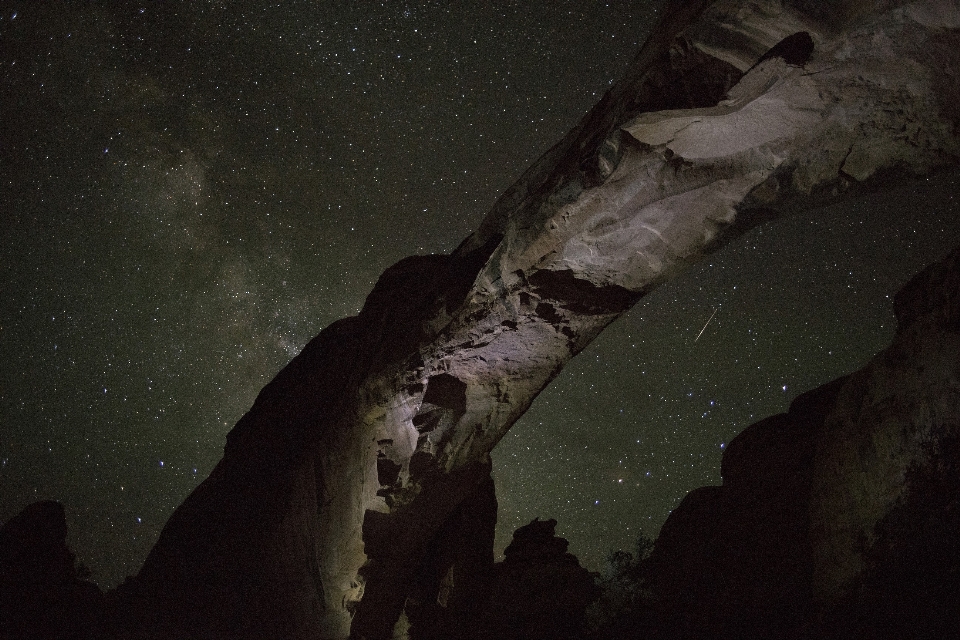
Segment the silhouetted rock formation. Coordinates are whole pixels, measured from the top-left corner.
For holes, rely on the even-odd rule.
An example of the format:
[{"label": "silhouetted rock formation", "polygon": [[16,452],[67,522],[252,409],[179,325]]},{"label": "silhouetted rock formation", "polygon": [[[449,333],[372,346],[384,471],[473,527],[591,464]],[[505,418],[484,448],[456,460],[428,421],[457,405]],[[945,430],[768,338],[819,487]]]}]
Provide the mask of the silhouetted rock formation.
[{"label": "silhouetted rock formation", "polygon": [[582,637],[585,608],[600,595],[594,578],[567,549],[568,541],[555,535],[556,520],[536,520],[516,530],[512,543],[505,550],[506,560],[493,563],[493,539],[496,520],[496,503],[491,479],[475,496],[464,502],[455,517],[446,523],[429,546],[405,605],[404,614],[394,630],[394,637],[415,640],[557,640]]},{"label": "silhouetted rock formation", "polygon": [[731,442],[722,459],[723,485],[693,490],[664,524],[645,572],[655,597],[651,638],[847,638],[960,637],[960,434],[960,249],[915,277],[895,298],[899,326],[892,345],[859,371],[796,398],[788,412],[753,424]]},{"label": "silhouetted rock formation", "polygon": [[585,608],[600,594],[592,575],[579,565],[577,558],[567,552],[568,540],[554,536],[556,520],[535,521],[515,531],[513,541],[505,551],[506,560],[493,563],[493,537],[496,520],[496,504],[491,480],[478,494],[463,504],[457,515],[442,528],[428,548],[405,606],[404,615],[394,631],[394,637],[415,640],[556,639],[581,637]]},{"label": "silhouetted rock formation", "polygon": [[787,413],[771,417],[749,426],[729,444],[722,461],[723,486],[709,486],[691,491],[665,522],[646,568],[650,588],[655,595],[655,631],[650,636],[661,638],[779,638],[785,630],[798,631],[815,620],[812,587],[813,564],[809,536],[809,511],[815,440],[822,430],[823,421],[844,378],[797,397]]},{"label": "silhouetted rock formation", "polygon": [[55,501],[44,501],[31,504],[0,528],[0,637],[4,640],[81,640],[101,637],[104,619],[104,598],[97,586],[84,580],[75,563],[75,557],[66,544],[67,526],[63,506]]},{"label": "silhouetted rock formation", "polygon": [[516,530],[511,543],[505,550],[505,560],[497,565],[483,621],[475,637],[483,639],[528,640],[560,640],[582,638],[585,610],[600,594],[592,575],[580,565],[576,557],[567,552],[568,541],[555,535],[556,520],[536,520]]}]

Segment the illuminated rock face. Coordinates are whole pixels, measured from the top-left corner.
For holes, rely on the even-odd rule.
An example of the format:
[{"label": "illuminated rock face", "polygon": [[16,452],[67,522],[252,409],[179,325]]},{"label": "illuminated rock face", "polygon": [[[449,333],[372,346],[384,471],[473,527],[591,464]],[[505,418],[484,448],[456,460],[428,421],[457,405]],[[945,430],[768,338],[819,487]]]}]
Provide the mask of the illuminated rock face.
[{"label": "illuminated rock face", "polygon": [[960,65],[960,7],[945,0],[910,3],[837,2],[828,11],[808,0],[697,1],[670,2],[666,16],[629,71],[571,133],[540,159],[502,196],[476,232],[449,256],[412,257],[384,272],[359,315],[330,325],[266,387],[229,436],[222,462],[172,516],[138,578],[142,624],[151,634],[208,638],[389,638],[428,543],[451,515],[488,478],[490,450],[570,358],[648,291],[759,221],[856,192],[861,183],[881,184],[957,162],[960,152],[956,90]]}]

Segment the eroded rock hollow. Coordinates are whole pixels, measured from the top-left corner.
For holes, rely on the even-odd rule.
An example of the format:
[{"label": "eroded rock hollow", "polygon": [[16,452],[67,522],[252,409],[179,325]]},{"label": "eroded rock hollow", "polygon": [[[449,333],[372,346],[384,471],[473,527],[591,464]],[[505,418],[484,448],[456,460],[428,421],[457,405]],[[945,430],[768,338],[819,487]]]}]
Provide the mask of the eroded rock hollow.
[{"label": "eroded rock hollow", "polygon": [[229,435],[222,462],[173,515],[125,598],[139,633],[149,637],[326,639],[391,637],[425,552],[439,530],[489,483],[489,452],[566,362],[644,294],[760,221],[955,164],[959,158],[960,6],[948,0],[816,3],[803,0],[669,1],[662,20],[627,72],[583,121],[507,190],[478,228],[449,256],[410,257],[384,272],[359,315],[329,325],[269,384]]}]

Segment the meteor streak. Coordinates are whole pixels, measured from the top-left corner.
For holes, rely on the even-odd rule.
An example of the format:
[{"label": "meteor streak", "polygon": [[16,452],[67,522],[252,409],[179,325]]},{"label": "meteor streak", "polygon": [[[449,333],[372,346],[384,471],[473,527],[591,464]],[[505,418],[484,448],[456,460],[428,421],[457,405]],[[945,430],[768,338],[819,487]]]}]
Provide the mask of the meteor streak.
[{"label": "meteor streak", "polygon": [[716,307],[713,312],[701,330],[698,334],[694,341],[695,343],[699,339],[715,315],[719,308],[720,307]]}]

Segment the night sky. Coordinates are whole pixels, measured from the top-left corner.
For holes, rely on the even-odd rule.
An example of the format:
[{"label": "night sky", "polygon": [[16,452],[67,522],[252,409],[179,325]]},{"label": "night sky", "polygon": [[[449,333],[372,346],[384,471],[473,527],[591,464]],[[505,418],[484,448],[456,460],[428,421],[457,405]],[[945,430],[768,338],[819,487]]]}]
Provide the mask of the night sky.
[{"label": "night sky", "polygon": [[[306,2],[116,2],[0,2],[0,521],[38,499],[56,498],[66,505],[72,547],[104,588],[136,572],[172,511],[217,463],[227,433],[265,385],[311,337],[339,317],[356,314],[381,271],[406,255],[449,252],[477,226],[498,195],[580,118],[622,73],[655,21],[659,2]],[[946,254],[960,236],[960,178],[953,172],[881,195],[762,227],[651,294],[572,362],[493,452],[500,506],[499,549],[515,527],[536,517],[553,517],[587,567],[597,568],[612,547],[630,548],[640,531],[654,536],[668,514],[692,487],[718,483],[722,447],[750,422],[784,409],[795,395],[860,366],[892,336],[891,294],[917,270]]]}]

